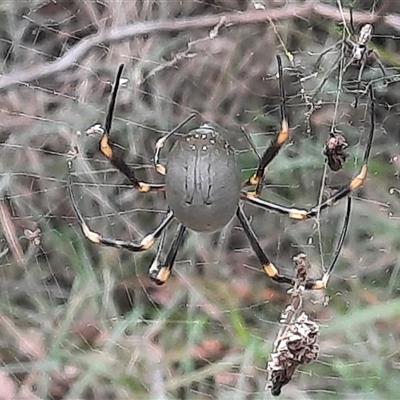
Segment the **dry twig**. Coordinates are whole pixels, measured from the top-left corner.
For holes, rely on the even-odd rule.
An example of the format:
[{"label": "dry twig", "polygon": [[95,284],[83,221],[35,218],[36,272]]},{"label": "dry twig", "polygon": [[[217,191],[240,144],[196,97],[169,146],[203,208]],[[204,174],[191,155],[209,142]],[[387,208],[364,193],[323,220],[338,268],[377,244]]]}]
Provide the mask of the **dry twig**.
[{"label": "dry twig", "polygon": [[[230,13],[172,20],[146,21],[103,30],[82,40],[56,61],[45,64],[36,65],[0,77],[0,90],[19,83],[26,83],[49,76],[67,69],[75,65],[93,48],[101,44],[126,40],[145,35],[151,35],[162,32],[175,32],[216,27],[221,25],[222,21],[225,26],[274,22],[296,17],[301,18],[310,18],[314,15],[338,22],[343,20],[350,21],[350,15],[348,11],[341,13],[339,9],[313,0],[309,0],[301,4],[288,4],[281,8],[261,10],[253,10],[241,13]],[[389,26],[400,33],[400,15],[396,14],[380,16],[378,12],[374,15],[367,12],[353,12],[354,23],[361,24],[378,22]]]}]

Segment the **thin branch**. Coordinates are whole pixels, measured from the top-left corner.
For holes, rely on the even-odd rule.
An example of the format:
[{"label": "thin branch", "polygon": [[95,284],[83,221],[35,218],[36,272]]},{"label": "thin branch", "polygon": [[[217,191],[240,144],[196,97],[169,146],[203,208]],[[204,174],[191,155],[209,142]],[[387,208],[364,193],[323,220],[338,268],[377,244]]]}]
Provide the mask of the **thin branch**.
[{"label": "thin branch", "polygon": [[[281,8],[262,10],[253,10],[241,13],[238,12],[161,21],[147,21],[106,29],[82,40],[56,61],[44,64],[37,65],[5,75],[0,76],[0,90],[19,83],[26,83],[49,76],[67,69],[75,65],[93,48],[101,44],[110,43],[162,32],[176,32],[199,29],[212,28],[218,25],[223,21],[224,25],[236,25],[266,23],[273,21],[280,21],[294,17],[303,18],[309,18],[314,15],[334,21],[350,20],[350,15],[348,11],[342,13],[335,7],[320,3],[315,0],[309,0],[302,4],[295,5],[289,4]],[[378,22],[387,25],[400,32],[400,14],[392,14],[383,17],[375,14],[360,12],[353,12],[354,23],[361,24]]]},{"label": "thin branch", "polygon": [[11,215],[6,202],[2,199],[0,202],[0,226],[2,229],[9,247],[18,265],[23,266],[24,256],[23,251],[18,238],[15,226],[12,220]]}]

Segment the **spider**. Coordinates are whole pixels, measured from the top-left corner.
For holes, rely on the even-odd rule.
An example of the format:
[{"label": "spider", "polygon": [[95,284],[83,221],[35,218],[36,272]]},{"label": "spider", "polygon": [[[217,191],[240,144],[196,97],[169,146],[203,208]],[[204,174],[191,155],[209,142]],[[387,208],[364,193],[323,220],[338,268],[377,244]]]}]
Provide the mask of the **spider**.
[{"label": "spider", "polygon": [[[362,165],[358,174],[324,201],[310,209],[290,208],[261,199],[264,172],[266,168],[278,154],[283,145],[289,139],[289,128],[286,110],[286,102],[281,57],[277,56],[279,81],[281,126],[279,131],[261,156],[255,173],[242,183],[239,165],[234,150],[211,125],[206,123],[182,136],[178,136],[168,156],[165,166],[160,163],[160,153],[166,141],[194,116],[193,114],[173,130],[156,141],[154,160],[155,169],[165,177],[165,184],[156,184],[139,181],[131,167],[115,154],[110,139],[111,126],[123,65],[119,67],[109,105],[104,128],[100,143],[100,150],[115,168],[124,174],[134,188],[143,193],[165,191],[168,210],[158,227],[139,242],[127,241],[105,236],[90,229],[79,209],[73,194],[71,176],[72,160],[68,160],[68,175],[67,184],[71,202],[84,236],[92,242],[109,246],[126,249],[132,252],[138,252],[149,250],[175,217],[179,224],[164,263],[160,263],[160,255],[163,244],[161,239],[157,253],[149,269],[149,276],[158,284],[164,284],[170,275],[178,250],[182,244],[187,230],[210,232],[221,230],[236,215],[265,273],[274,281],[294,286],[296,278],[282,275],[263,250],[243,210],[242,203],[248,203],[266,210],[277,212],[298,220],[304,220],[315,216],[341,199],[348,197],[348,203],[342,230],[331,263],[321,279],[307,279],[304,285],[306,289],[322,289],[326,287],[344,242],[350,216],[351,203],[349,195],[363,184],[367,174],[367,166],[372,144],[374,129],[374,106],[371,100],[371,127]],[[254,191],[245,191],[247,186],[255,186]]]},{"label": "spider", "polygon": [[[373,26],[370,24],[366,24],[361,27],[358,36],[354,27],[353,14],[351,7],[350,10],[350,35],[355,38],[354,42],[351,37],[343,38],[323,51],[319,56],[315,64],[314,69],[318,69],[322,59],[327,53],[345,44],[349,52],[347,57],[341,52],[332,67],[325,75],[318,86],[313,90],[312,99],[320,91],[327,81],[332,73],[332,72],[336,70],[343,57],[349,58],[343,69],[343,74],[353,63],[359,67],[356,83],[357,87],[357,94],[359,91],[363,73],[367,62],[371,61],[377,63],[384,77],[386,76],[386,71],[383,64],[375,50],[367,47],[372,38],[373,32]],[[358,94],[355,100],[355,107],[357,106],[358,100]]]}]

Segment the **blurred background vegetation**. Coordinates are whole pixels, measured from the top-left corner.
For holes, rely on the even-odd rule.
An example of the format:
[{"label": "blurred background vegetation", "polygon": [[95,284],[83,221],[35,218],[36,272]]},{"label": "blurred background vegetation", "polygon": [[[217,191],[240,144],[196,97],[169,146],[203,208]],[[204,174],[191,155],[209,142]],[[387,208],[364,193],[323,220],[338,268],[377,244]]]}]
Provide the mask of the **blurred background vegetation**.
[{"label": "blurred background vegetation", "polygon": [[[0,215],[1,231],[0,398],[8,399],[262,399],[272,397],[266,386],[266,366],[278,328],[279,315],[289,300],[287,290],[266,278],[236,219],[220,234],[190,234],[179,253],[173,275],[164,287],[155,287],[145,275],[155,251],[136,254],[95,245],[82,238],[66,189],[66,162],[72,144],[81,151],[74,161],[74,193],[81,210],[94,230],[133,241],[153,230],[167,209],[163,194],[138,194],[98,151],[99,135],[87,129],[103,121],[118,64],[126,64],[115,114],[112,135],[126,161],[135,168],[140,179],[162,183],[152,166],[153,148],[158,137],[195,111],[200,116],[182,130],[183,134],[204,121],[211,121],[239,153],[244,179],[252,174],[258,160],[240,129],[244,127],[261,153],[279,128],[279,98],[276,74],[276,54],[282,55],[292,138],[267,170],[263,198],[289,206],[308,208],[318,203],[322,176],[331,187],[346,183],[359,171],[370,126],[369,101],[363,91],[372,83],[376,99],[374,140],[367,183],[355,193],[349,233],[327,292],[307,294],[304,307],[321,325],[319,360],[297,372],[293,381],[283,389],[282,398],[311,399],[395,399],[398,395],[400,320],[399,282],[400,212],[399,157],[400,111],[399,68],[400,28],[400,3],[392,1],[243,0],[211,1],[184,0],[100,1],[25,0],[0,2]],[[245,209],[263,248],[285,274],[293,274],[292,257],[303,250],[311,260],[313,276],[319,276],[330,261],[343,219],[345,202],[341,202],[311,221],[299,222],[246,205]],[[319,69],[314,68],[319,54],[350,32],[349,7],[354,7],[355,30],[368,21],[374,25],[373,47],[386,68],[385,78],[375,62],[368,63],[363,74],[358,108],[353,108],[357,65],[327,73],[341,54],[347,64],[349,53],[341,44],[324,57]],[[349,143],[349,156],[342,171],[324,174],[323,146],[333,128],[342,133]],[[167,232],[166,243],[172,239],[175,225]],[[314,90],[327,75],[326,84],[318,91]]]}]

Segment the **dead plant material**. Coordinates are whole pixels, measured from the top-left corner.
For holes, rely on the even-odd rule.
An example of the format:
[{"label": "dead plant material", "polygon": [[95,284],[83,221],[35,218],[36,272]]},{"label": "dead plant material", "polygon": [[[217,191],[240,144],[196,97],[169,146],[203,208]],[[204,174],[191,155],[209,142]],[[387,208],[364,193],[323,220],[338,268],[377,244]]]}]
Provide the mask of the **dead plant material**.
[{"label": "dead plant material", "polygon": [[24,260],[24,256],[22,248],[19,242],[18,236],[16,230],[16,228],[12,220],[11,214],[8,206],[3,199],[0,203],[0,226],[1,226],[7,241],[9,247],[18,265],[23,265]]},{"label": "dead plant material", "polygon": [[[27,83],[44,78],[65,70],[77,64],[93,48],[101,45],[125,40],[146,35],[152,35],[162,32],[180,32],[208,28],[213,30],[224,22],[225,26],[263,23],[273,21],[280,21],[293,18],[310,18],[315,15],[334,21],[350,20],[350,12],[341,12],[336,7],[309,0],[299,5],[289,4],[280,8],[270,8],[263,10],[251,10],[239,13],[237,12],[223,13],[216,15],[199,16],[172,20],[146,21],[105,29],[82,40],[63,55],[55,61],[22,69],[0,77],[0,90],[16,84]],[[374,15],[368,12],[353,12],[354,22],[358,24],[373,23],[378,20],[381,25],[388,25],[398,32],[400,25],[400,17],[393,15],[379,16],[378,14]]]},{"label": "dead plant material", "polygon": [[[319,331],[319,327],[317,323],[309,319],[309,316],[303,311],[294,323],[290,324],[285,334],[281,339],[271,355],[271,360],[268,364],[269,379],[272,383],[271,388],[272,395],[279,396],[283,386],[290,382],[295,371],[299,366],[310,363],[317,358],[319,351],[319,346],[317,342]],[[283,314],[287,313],[287,308]]]},{"label": "dead plant material", "polygon": [[41,232],[40,228],[38,228],[34,231],[33,231],[29,229],[25,229],[24,231],[24,235],[29,241],[29,242],[33,244],[34,246],[39,247],[41,242],[41,237],[40,239]]},{"label": "dead plant material", "polygon": [[327,158],[328,164],[330,169],[335,172],[341,169],[343,165],[346,160],[347,156],[346,150],[348,146],[345,137],[339,134],[331,134],[331,135],[326,144],[324,150],[324,154]]},{"label": "dead plant material", "polygon": [[280,320],[281,327],[278,333],[271,356],[271,360],[267,364],[269,387],[273,396],[279,396],[283,386],[290,382],[294,373],[299,366],[310,363],[317,358],[319,351],[319,346],[317,342],[319,331],[319,327],[317,323],[311,320],[306,313],[301,311],[302,307],[302,296],[304,289],[304,284],[307,278],[307,274],[310,266],[307,257],[303,252],[293,258],[296,269],[296,276],[297,282],[293,289],[291,296],[291,302],[282,313]]}]

